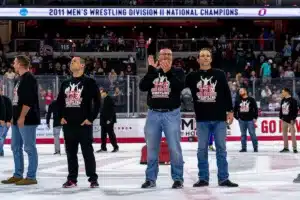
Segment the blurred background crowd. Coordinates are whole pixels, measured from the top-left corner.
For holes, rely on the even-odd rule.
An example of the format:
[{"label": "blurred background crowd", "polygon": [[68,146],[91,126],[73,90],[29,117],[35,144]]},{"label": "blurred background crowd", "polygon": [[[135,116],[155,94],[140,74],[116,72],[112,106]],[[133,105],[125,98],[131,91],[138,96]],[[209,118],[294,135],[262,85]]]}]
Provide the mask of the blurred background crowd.
[{"label": "blurred background crowd", "polygon": [[[26,54],[31,58],[32,66],[31,70],[38,78],[40,89],[40,102],[43,115],[46,111],[48,106],[57,95],[61,81],[70,76],[69,67],[72,56],[80,56],[86,58],[86,74],[95,78],[100,88],[106,88],[115,101],[117,112],[129,115],[146,112],[146,94],[139,91],[138,86],[139,80],[147,71],[147,55],[156,55],[160,48],[165,47],[171,48],[173,52],[173,66],[183,68],[186,73],[198,70],[197,56],[200,49],[204,47],[212,48],[213,55],[213,67],[223,69],[227,75],[232,95],[233,103],[238,97],[239,86],[246,86],[250,95],[255,97],[262,112],[271,114],[279,110],[281,89],[288,86],[298,100],[300,93],[300,52],[299,23],[295,20],[264,20],[226,19],[158,21],[141,21],[137,20],[129,21],[122,20],[108,21],[77,19],[60,20],[15,20],[7,22],[1,21],[2,25],[8,24],[12,29],[5,36],[0,35],[0,65],[1,83],[5,93],[10,97],[14,82],[18,77],[11,66],[15,55],[20,54]],[[48,1],[49,4],[71,4],[108,5],[152,5],[157,6],[168,5],[229,6],[248,5],[262,5],[266,6],[275,5],[280,1],[283,6],[286,1],[236,0],[153,0],[130,0],[126,1],[110,0],[78,1]],[[182,112],[193,112],[191,92],[186,88],[182,92]],[[34,1],[8,1],[2,0],[2,5],[23,4],[29,4]],[[35,0],[34,3],[38,5],[46,2]],[[290,6],[297,6],[294,1],[290,0]]]}]

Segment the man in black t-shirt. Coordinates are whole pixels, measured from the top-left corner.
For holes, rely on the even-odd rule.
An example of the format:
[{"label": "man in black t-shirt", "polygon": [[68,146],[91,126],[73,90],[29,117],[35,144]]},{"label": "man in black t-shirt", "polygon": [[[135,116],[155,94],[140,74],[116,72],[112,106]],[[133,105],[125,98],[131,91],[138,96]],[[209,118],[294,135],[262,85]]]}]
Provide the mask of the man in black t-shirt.
[{"label": "man in black t-shirt", "polygon": [[214,137],[216,149],[216,155],[218,171],[218,182],[219,186],[230,187],[238,187],[238,184],[231,182],[229,178],[226,145],[227,125],[232,123],[233,119],[233,108],[231,95],[224,71],[212,68],[211,64],[212,62],[212,52],[208,49],[202,49],[199,54],[198,61],[200,66],[199,70],[189,73],[186,78],[186,87],[190,89],[192,94],[196,119],[196,125],[198,141],[198,148],[197,155],[199,172],[198,173],[199,180],[192,187],[203,187],[209,185],[209,172],[208,149],[209,133],[214,132]]},{"label": "man in black t-shirt", "polygon": [[74,57],[71,62],[70,69],[72,72],[72,77],[64,81],[61,86],[57,100],[58,116],[63,129],[68,165],[68,174],[67,181],[63,184],[63,188],[77,187],[78,169],[78,158],[77,156],[79,143],[80,144],[85,164],[86,175],[89,177],[90,187],[95,188],[99,186],[98,181],[98,176],[96,172],[96,163],[94,154],[94,150],[92,145],[93,141],[93,122],[97,117],[99,113],[101,101],[99,90],[95,80],[84,75],[85,64],[85,60],[79,57]]},{"label": "man in black t-shirt", "polygon": [[181,133],[180,129],[181,119],[180,109],[181,101],[180,96],[183,89],[185,76],[183,70],[180,68],[176,68],[172,66],[172,51],[169,49],[160,49],[158,61],[154,60],[153,56],[149,56],[148,61],[148,71],[145,76],[141,79],[139,86],[140,90],[144,92],[148,92],[147,98],[148,112],[144,130],[147,149],[147,158],[146,181],[142,184],[142,188],[149,188],[156,187],[156,182],[158,174],[158,163],[159,157],[158,155],[161,141],[162,131],[165,135],[170,153],[171,175],[174,182],[173,183],[172,188],[176,189],[183,188],[183,181],[184,183],[183,175],[184,171],[183,168],[184,164],[180,142],[181,138]]},{"label": "man in black t-shirt", "polygon": [[258,109],[257,104],[254,98],[249,96],[247,91],[246,88],[240,88],[239,92],[240,94],[240,98],[235,102],[234,111],[234,117],[238,120],[241,133],[241,140],[242,148],[239,152],[247,152],[247,129],[248,131],[252,141],[254,152],[258,152],[258,142],[255,131],[255,124],[257,120],[258,116]]},{"label": "man in black t-shirt", "polygon": [[[40,112],[38,96],[38,86],[36,78],[29,72],[30,63],[30,59],[25,56],[17,56],[14,61],[14,66],[15,72],[19,74],[20,77],[14,88],[12,104],[13,106],[13,120],[11,142],[11,146],[13,153],[15,168],[14,173],[12,177],[1,182],[4,184],[29,185],[33,184],[37,184],[36,175],[38,164],[38,157],[36,145],[36,129],[40,122]],[[27,175],[25,179],[23,178],[24,168],[23,145],[24,143],[24,149],[28,156],[28,163],[29,163]]]}]

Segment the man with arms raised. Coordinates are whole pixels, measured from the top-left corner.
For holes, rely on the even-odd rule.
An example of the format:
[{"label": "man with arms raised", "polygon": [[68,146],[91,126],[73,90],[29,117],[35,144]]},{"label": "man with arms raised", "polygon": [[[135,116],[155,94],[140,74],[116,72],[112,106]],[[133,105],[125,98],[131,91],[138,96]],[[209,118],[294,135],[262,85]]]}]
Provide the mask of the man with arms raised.
[{"label": "man with arms raised", "polygon": [[196,187],[209,186],[209,174],[208,151],[208,142],[210,133],[213,131],[215,142],[218,172],[218,182],[219,186],[235,187],[239,186],[229,180],[226,145],[226,141],[227,125],[226,120],[230,124],[233,120],[233,108],[230,90],[224,72],[220,70],[211,68],[212,54],[209,49],[202,49],[199,54],[198,61],[200,65],[200,69],[198,71],[192,72],[186,77],[186,87],[191,89],[194,104],[194,108],[196,116],[196,123],[198,142],[198,150],[197,154],[199,171],[198,175],[199,181],[193,185]]},{"label": "man with arms raised", "polygon": [[181,135],[180,126],[181,120],[180,107],[181,103],[180,96],[184,86],[184,73],[182,69],[172,67],[172,53],[170,49],[162,49],[159,54],[159,60],[155,62],[153,56],[149,56],[148,61],[149,65],[147,74],[142,79],[139,86],[141,91],[148,91],[147,103],[149,108],[145,128],[145,136],[147,148],[147,159],[146,180],[142,187],[143,188],[148,188],[155,187],[158,173],[159,156],[160,144],[163,131],[166,137],[170,153],[171,170],[172,178],[174,182],[172,188],[183,188],[183,160],[182,151],[180,143]]}]

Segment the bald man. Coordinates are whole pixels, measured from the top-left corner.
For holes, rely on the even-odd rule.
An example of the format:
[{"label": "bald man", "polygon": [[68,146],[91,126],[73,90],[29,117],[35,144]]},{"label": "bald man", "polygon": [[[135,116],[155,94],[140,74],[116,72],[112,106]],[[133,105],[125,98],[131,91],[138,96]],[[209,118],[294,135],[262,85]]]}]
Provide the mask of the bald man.
[{"label": "bald man", "polygon": [[183,188],[183,159],[180,141],[181,137],[180,125],[181,121],[180,107],[181,103],[180,96],[183,89],[185,76],[183,70],[180,68],[176,68],[172,67],[172,52],[169,48],[160,50],[158,62],[154,60],[153,56],[149,56],[148,61],[149,66],[147,74],[142,79],[139,86],[140,90],[148,93],[147,103],[149,108],[145,128],[145,136],[147,147],[147,159],[146,180],[144,184],[142,184],[142,188],[150,188],[155,187],[158,173],[159,153],[159,149],[162,135],[162,131],[166,137],[170,153],[171,172],[172,178],[174,182],[172,188]]},{"label": "bald man", "polygon": [[68,175],[67,180],[63,185],[64,188],[68,188],[77,186],[78,168],[78,160],[77,156],[79,143],[80,144],[85,164],[86,175],[89,177],[90,187],[95,188],[99,186],[97,179],[98,179],[98,175],[96,173],[96,165],[93,146],[92,147],[93,139],[93,121],[97,118],[100,108],[100,96],[98,87],[94,79],[84,75],[85,60],[79,57],[74,57],[71,62],[70,69],[72,73],[72,77],[64,81],[61,86],[57,101],[58,116],[63,129],[68,165]]}]

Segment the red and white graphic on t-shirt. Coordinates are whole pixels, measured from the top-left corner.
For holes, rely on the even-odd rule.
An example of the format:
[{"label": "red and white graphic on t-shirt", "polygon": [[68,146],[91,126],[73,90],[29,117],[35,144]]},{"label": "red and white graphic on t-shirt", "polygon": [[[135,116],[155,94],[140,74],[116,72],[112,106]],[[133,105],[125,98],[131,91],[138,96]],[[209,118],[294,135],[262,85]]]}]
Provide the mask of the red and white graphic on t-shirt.
[{"label": "red and white graphic on t-shirt", "polygon": [[169,98],[169,95],[171,91],[170,84],[166,76],[161,76],[159,73],[159,77],[155,78],[153,82],[154,86],[151,90],[152,96],[152,98]]},{"label": "red and white graphic on t-shirt", "polygon": [[14,106],[18,105],[19,96],[18,95],[18,90],[20,82],[18,82],[15,86],[13,90],[13,94],[12,105]]},{"label": "red and white graphic on t-shirt", "polygon": [[244,101],[242,100],[240,104],[240,112],[248,113],[249,111],[250,102],[246,101],[248,100]]},{"label": "red and white graphic on t-shirt", "polygon": [[199,91],[197,92],[198,102],[216,102],[217,92],[216,94],[215,88],[216,90],[217,80],[214,82],[212,81],[213,77],[207,78],[203,78],[201,75],[201,80],[197,83],[197,87]]},{"label": "red and white graphic on t-shirt", "polygon": [[285,115],[289,115],[289,108],[290,104],[288,102],[284,102],[282,105],[281,110],[282,108],[282,114]]},{"label": "red and white graphic on t-shirt", "polygon": [[82,100],[81,95],[82,91],[84,87],[82,85],[81,87],[79,86],[81,82],[77,83],[79,84],[71,84],[70,82],[69,88],[68,86],[65,90],[66,99],[65,97],[66,107],[80,107],[81,105]]}]

